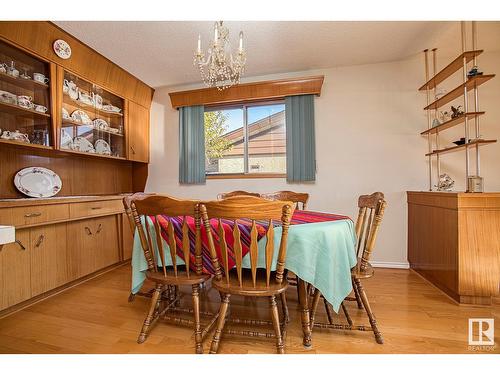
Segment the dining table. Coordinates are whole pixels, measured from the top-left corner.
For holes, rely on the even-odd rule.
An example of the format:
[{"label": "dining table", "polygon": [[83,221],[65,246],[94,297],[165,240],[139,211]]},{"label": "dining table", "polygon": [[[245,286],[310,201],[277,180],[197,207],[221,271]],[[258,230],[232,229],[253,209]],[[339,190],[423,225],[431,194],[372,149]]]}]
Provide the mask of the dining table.
[{"label": "dining table", "polygon": [[[312,344],[307,283],[320,291],[323,296],[332,306],[335,312],[339,310],[341,303],[352,292],[351,269],[356,265],[357,259],[355,250],[356,238],[353,221],[347,216],[329,213],[314,211],[295,210],[292,216],[288,234],[285,264],[285,268],[295,274],[298,279],[300,314],[303,333],[303,345],[309,348]],[[145,274],[148,268],[137,229],[135,230],[132,257],[132,284],[131,291],[132,295],[138,294],[146,278]],[[265,267],[265,251],[266,241],[265,237],[258,240],[258,267]],[[143,226],[147,225],[154,239],[155,233],[154,218],[142,216],[141,221]],[[277,246],[281,236],[281,227],[279,222],[274,229],[275,233],[274,238]],[[209,257],[202,256],[204,270],[210,272]],[[242,267],[250,268],[249,254],[245,254],[242,261]],[[182,250],[177,253],[177,265],[184,264]],[[164,249],[168,249],[168,242],[162,237]],[[277,252],[275,252],[273,263],[273,271],[276,264]],[[154,250],[159,254],[155,241],[153,241]],[[165,261],[168,267],[170,258]],[[204,252],[209,250],[204,248]]]}]

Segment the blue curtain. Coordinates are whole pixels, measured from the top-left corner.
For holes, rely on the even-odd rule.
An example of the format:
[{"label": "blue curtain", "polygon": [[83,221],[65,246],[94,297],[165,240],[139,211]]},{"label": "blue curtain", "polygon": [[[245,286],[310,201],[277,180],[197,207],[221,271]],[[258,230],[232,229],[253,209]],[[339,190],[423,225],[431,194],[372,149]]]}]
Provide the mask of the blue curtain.
[{"label": "blue curtain", "polygon": [[287,182],[315,181],[316,169],[315,144],[314,115],[314,95],[299,95],[295,96],[285,97],[286,130],[287,164]]},{"label": "blue curtain", "polygon": [[200,184],[205,183],[205,143],[204,120],[204,106],[192,106],[188,107],[181,107],[179,110],[179,182],[182,184]]}]

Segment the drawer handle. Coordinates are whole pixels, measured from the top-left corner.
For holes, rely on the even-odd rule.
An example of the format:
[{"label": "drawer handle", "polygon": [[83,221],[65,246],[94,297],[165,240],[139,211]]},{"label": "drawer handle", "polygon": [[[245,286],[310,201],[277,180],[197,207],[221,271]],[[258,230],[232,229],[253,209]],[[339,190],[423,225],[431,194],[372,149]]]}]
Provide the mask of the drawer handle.
[{"label": "drawer handle", "polygon": [[17,243],[20,247],[22,250],[26,250],[25,246],[24,246],[20,240],[16,240],[15,243]]},{"label": "drawer handle", "polygon": [[92,210],[97,210],[102,209],[102,207],[91,207]]},{"label": "drawer handle", "polygon": [[43,243],[45,237],[42,233],[38,239],[36,244],[35,245],[36,249],[37,248]]},{"label": "drawer handle", "polygon": [[87,233],[87,235],[92,235],[92,232],[88,226],[86,226],[85,229]]},{"label": "drawer handle", "polygon": [[37,217],[41,216],[41,213],[39,212],[35,212],[33,213],[29,213],[24,215],[26,219],[27,218]]},{"label": "drawer handle", "polygon": [[96,232],[96,234],[100,233],[102,229],[102,224],[99,224],[98,228]]},{"label": "drawer handle", "polygon": [[130,146],[132,153],[135,154],[136,152],[133,146]]}]

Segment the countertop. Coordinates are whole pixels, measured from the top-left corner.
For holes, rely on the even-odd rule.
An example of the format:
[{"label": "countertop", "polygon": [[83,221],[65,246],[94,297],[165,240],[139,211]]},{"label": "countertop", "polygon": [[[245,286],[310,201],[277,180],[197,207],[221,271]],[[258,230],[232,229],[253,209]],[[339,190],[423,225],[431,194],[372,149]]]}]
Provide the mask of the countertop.
[{"label": "countertop", "polygon": [[78,196],[63,196],[47,198],[18,198],[0,199],[0,208],[13,207],[56,204],[66,203],[85,202],[92,201],[115,200],[121,200],[125,196],[130,194],[116,194],[114,195],[100,195]]}]

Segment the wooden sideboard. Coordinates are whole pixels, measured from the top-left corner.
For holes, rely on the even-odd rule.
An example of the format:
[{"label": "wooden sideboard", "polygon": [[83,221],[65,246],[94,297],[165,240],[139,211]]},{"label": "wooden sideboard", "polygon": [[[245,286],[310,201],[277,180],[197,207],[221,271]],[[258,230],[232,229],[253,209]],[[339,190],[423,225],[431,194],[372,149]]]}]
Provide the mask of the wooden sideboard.
[{"label": "wooden sideboard", "polygon": [[500,193],[464,193],[442,192],[407,192],[408,210],[408,258],[411,268],[438,287],[459,303],[476,304],[491,304],[491,296],[498,296],[500,285]]},{"label": "wooden sideboard", "polygon": [[131,230],[123,208],[122,195],[96,196],[39,199],[0,199],[0,224],[16,226],[16,243],[5,245],[0,252],[0,316],[5,315],[120,264],[131,258],[132,244]]}]

